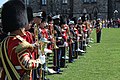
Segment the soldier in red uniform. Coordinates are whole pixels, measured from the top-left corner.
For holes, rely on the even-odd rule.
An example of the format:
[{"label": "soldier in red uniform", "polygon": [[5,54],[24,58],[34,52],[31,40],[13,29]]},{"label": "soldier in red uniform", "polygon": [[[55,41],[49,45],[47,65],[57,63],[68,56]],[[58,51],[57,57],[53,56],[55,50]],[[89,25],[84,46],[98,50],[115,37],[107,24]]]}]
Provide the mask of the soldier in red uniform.
[{"label": "soldier in red uniform", "polygon": [[75,38],[75,34],[74,29],[75,25],[74,21],[71,21],[67,24],[69,24],[70,31],[69,38],[70,38],[69,43],[70,48],[69,51],[69,63],[73,63],[74,62],[74,58],[73,57],[75,53],[75,41],[74,43]]},{"label": "soldier in red uniform", "polygon": [[45,28],[47,25],[45,18],[43,18],[39,27],[42,39],[43,38],[49,39],[48,38],[48,33],[46,28]]},{"label": "soldier in red uniform", "polygon": [[78,47],[77,51],[80,52],[81,56],[85,51],[82,50],[83,35],[82,25],[83,23],[81,17],[79,17],[77,21],[77,23],[76,27],[79,33],[78,36]]},{"label": "soldier in red uniform", "polygon": [[66,61],[68,58],[66,50],[68,50],[68,33],[67,35],[68,29],[68,25],[66,23],[65,19],[61,18],[61,25],[62,33],[62,37],[64,41],[64,43],[62,47],[61,46],[62,50],[61,59],[60,63],[60,67],[67,67],[66,62]]},{"label": "soldier in red uniform", "polygon": [[35,49],[32,44],[33,44],[33,42],[31,34],[27,31],[25,31],[25,27],[28,26],[28,22],[26,10],[24,3],[20,0],[10,0],[3,5],[2,10],[1,16],[2,20],[3,30],[5,33],[9,33],[9,34],[2,42],[0,47],[1,51],[0,53],[0,57],[2,61],[3,68],[2,75],[2,80],[32,80],[32,70],[39,67],[39,64],[43,64],[45,62],[43,62],[39,59],[34,59],[34,56],[31,55],[35,53],[34,52]]},{"label": "soldier in red uniform", "polygon": [[48,37],[49,41],[51,41],[50,45],[49,43],[48,45],[48,49],[51,49],[51,51],[54,47],[54,33],[53,20],[51,16],[48,16],[48,29],[49,39]]}]

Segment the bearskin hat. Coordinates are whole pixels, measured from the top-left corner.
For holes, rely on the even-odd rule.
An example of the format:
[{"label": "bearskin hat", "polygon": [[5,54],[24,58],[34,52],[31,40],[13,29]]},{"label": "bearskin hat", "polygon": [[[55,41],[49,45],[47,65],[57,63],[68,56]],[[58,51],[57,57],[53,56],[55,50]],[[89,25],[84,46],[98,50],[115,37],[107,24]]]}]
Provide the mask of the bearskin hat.
[{"label": "bearskin hat", "polygon": [[46,12],[44,11],[42,11],[42,17],[46,19]]},{"label": "bearskin hat", "polygon": [[27,23],[28,25],[27,11],[25,5],[22,0],[9,0],[9,1],[4,4],[3,4],[1,16],[2,21],[3,31],[7,33],[7,32],[11,32],[19,29],[20,28],[24,27]]},{"label": "bearskin hat", "polygon": [[53,21],[52,17],[50,16],[47,17],[48,22]]},{"label": "bearskin hat", "polygon": [[71,18],[71,21],[74,21],[75,25],[77,23],[77,19],[78,18],[75,17]]},{"label": "bearskin hat", "polygon": [[60,25],[65,24],[66,24],[65,18],[62,16],[60,16]]},{"label": "bearskin hat", "polygon": [[31,7],[27,7],[27,12],[28,22],[32,21],[33,19],[33,11]]}]

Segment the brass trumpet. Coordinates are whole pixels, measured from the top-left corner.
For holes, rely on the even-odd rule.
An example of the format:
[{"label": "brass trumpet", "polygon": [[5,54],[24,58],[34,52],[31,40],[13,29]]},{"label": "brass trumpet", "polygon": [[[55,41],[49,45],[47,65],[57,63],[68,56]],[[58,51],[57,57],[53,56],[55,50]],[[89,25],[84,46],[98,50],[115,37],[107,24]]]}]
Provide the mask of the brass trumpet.
[{"label": "brass trumpet", "polygon": [[56,44],[56,37],[54,37],[54,44],[53,48],[55,49],[59,49],[59,48]]},{"label": "brass trumpet", "polygon": [[53,28],[52,33],[54,45],[53,48],[55,49],[59,49],[59,48],[56,44],[56,40],[54,27]]}]

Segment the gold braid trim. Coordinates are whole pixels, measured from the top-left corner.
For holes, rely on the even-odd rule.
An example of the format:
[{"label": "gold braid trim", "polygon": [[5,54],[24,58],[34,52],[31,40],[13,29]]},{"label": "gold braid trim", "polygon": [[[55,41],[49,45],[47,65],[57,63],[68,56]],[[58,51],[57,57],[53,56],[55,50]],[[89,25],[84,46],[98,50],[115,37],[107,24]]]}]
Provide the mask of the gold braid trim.
[{"label": "gold braid trim", "polygon": [[[8,58],[7,54],[4,55],[5,55],[8,61],[8,62],[13,72],[14,72],[14,74],[17,74],[15,75],[16,77],[19,80],[20,79],[20,76],[19,73],[16,70]],[[7,53],[5,49],[6,49],[6,47],[4,47],[5,53]],[[4,43],[4,46],[5,46],[5,43]],[[6,42],[6,41],[5,41]]]},{"label": "gold braid trim", "polygon": [[16,38],[20,40],[22,42],[20,43],[19,44],[16,48],[15,52],[18,53],[19,53],[23,50],[28,49],[32,51],[34,48],[32,45],[33,44],[31,44],[21,37],[22,36],[17,35]]},{"label": "gold braid trim", "polygon": [[13,48],[10,54],[10,61],[12,59],[12,55],[14,52],[12,51],[14,51],[16,47],[13,47]]},{"label": "gold braid trim", "polygon": [[16,47],[15,52],[15,53],[19,53],[24,50],[29,49],[32,51],[33,50],[33,46],[29,43],[27,41],[23,41]]},{"label": "gold braid trim", "polygon": [[[6,46],[5,43],[8,43],[6,42],[7,40],[5,40],[5,42],[4,42],[4,51],[5,51],[5,57],[6,57],[7,61],[11,69],[11,68],[17,79],[17,80],[20,80],[20,76],[19,73],[16,70],[12,64],[7,55],[7,52],[6,52]],[[3,57],[2,57],[3,55],[2,55],[2,52],[0,53],[1,54],[1,59],[2,59],[2,61],[5,70],[9,80],[12,80],[12,79],[7,69],[7,67],[6,64],[4,63]],[[1,44],[1,47],[2,47],[2,44]],[[2,51],[2,50],[1,50]]]},{"label": "gold braid trim", "polygon": [[20,55],[19,56],[20,61],[21,59],[22,58],[26,55],[29,55],[29,53],[24,53]]},{"label": "gold braid trim", "polygon": [[2,43],[4,42],[1,42],[0,54],[1,56],[0,57],[2,61],[3,65],[4,68],[7,76],[9,80],[13,80],[12,79],[7,68],[6,63],[5,65],[2,53]]},{"label": "gold braid trim", "polygon": [[[21,57],[19,55],[23,53],[23,54],[27,54],[27,52],[24,52],[25,50],[20,52],[20,53],[17,53],[18,60],[22,68],[25,70],[30,70],[30,69],[25,68],[25,66],[23,65],[23,62],[20,60]],[[22,59],[22,60],[24,60]],[[24,52],[24,53],[23,52]]]},{"label": "gold braid trim", "polygon": [[[23,63],[25,61],[25,57],[24,57],[25,54],[30,54],[27,52],[22,51],[21,53],[17,53],[18,60],[20,62],[21,67],[23,68],[24,70],[31,70],[32,69],[32,64],[36,64],[37,62],[36,60],[29,59],[28,61],[27,67],[25,67],[25,65],[23,65]],[[23,59],[21,59],[23,57]],[[36,68],[36,67],[34,69]],[[24,52],[24,53],[23,52]],[[22,54],[23,53],[23,54]],[[20,56],[21,55],[21,56]]]}]

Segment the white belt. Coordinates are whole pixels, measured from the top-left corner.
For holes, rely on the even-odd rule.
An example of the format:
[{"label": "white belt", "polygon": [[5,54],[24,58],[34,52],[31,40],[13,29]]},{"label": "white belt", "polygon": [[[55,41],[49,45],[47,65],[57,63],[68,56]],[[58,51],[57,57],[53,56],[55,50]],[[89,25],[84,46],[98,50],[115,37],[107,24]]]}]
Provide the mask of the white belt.
[{"label": "white belt", "polygon": [[58,39],[62,39],[62,37],[58,37]]},{"label": "white belt", "polygon": [[14,67],[18,70],[22,69],[22,67],[20,66],[16,66]]}]

